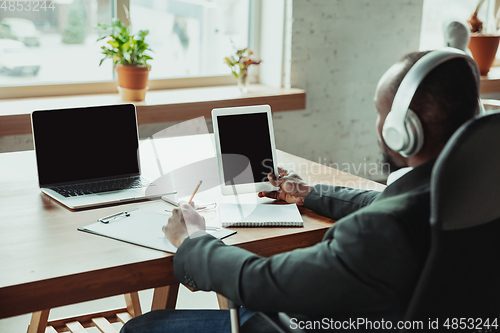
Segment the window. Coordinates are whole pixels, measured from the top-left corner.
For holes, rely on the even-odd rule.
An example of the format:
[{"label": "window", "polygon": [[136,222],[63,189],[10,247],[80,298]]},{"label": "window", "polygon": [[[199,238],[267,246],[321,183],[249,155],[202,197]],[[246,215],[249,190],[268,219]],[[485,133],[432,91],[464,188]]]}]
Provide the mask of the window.
[{"label": "window", "polygon": [[[422,22],[420,45],[420,50],[429,50],[444,47],[443,26],[445,20],[453,18],[461,20],[465,22],[470,18],[478,3],[476,0],[424,0]],[[483,21],[484,25],[492,29],[491,24],[494,24],[494,19],[495,1],[491,0],[487,0],[482,6],[478,16]]]},{"label": "window", "polygon": [[214,0],[210,1],[202,0],[130,0],[130,17],[133,30],[146,29],[150,31],[148,38],[150,46],[153,51],[151,78],[162,78],[202,76],[225,75],[229,73],[228,68],[223,62],[224,57],[234,52],[234,47],[244,47],[248,46],[249,22],[249,0]]},{"label": "window", "polygon": [[[113,80],[112,63],[106,63],[99,67],[100,53],[96,41],[98,37],[97,32],[94,28],[98,22],[110,23],[112,15],[112,0],[100,0],[4,1],[0,1],[6,4],[0,11],[0,86],[86,82]],[[16,2],[17,6],[9,5]]]},{"label": "window", "polygon": [[[49,85],[73,83],[103,83],[96,92],[102,92],[111,87],[110,93],[116,91],[116,86],[103,84],[114,80],[111,60],[107,60],[99,67],[101,57],[96,27],[98,23],[109,23],[114,15],[125,21],[129,18],[132,23],[132,32],[149,28],[150,33],[146,40],[151,45],[153,59],[151,65],[150,80],[207,76],[222,76],[230,78],[230,71],[223,62],[223,58],[234,51],[234,47],[247,46],[249,41],[249,20],[250,0],[47,0],[26,0],[8,1],[0,0],[0,87],[11,87]],[[15,8],[9,3],[16,3]]]}]

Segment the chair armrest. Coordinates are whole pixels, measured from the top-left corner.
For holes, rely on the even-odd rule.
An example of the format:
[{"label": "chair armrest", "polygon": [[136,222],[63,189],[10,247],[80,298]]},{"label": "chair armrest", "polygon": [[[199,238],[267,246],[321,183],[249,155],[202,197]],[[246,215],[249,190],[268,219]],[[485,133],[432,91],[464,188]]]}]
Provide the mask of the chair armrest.
[{"label": "chair armrest", "polygon": [[[271,326],[275,329],[277,333],[306,333],[305,331],[298,328],[292,330],[290,326],[290,317],[286,314],[281,312],[279,313],[266,313],[260,312],[254,315],[261,316]],[[232,332],[238,332],[237,328],[239,328],[239,323],[238,310],[240,306],[231,300],[227,300],[229,311],[230,309],[231,326]]]},{"label": "chair armrest", "polygon": [[299,328],[292,329],[290,326],[291,318],[286,314],[282,312],[278,313],[264,313],[260,312],[257,314],[261,316],[280,333],[305,333],[307,332]]},{"label": "chair armrest", "polygon": [[231,300],[227,298],[227,303],[230,314],[230,318],[231,332],[234,333],[239,333],[240,324],[239,323],[239,310],[240,306]]}]

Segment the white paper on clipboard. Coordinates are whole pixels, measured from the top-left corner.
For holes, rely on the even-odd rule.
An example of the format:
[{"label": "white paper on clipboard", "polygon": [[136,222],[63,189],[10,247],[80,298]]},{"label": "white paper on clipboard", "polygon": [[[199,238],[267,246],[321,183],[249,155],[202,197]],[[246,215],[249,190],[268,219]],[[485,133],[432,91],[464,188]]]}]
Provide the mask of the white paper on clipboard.
[{"label": "white paper on clipboard", "polygon": [[[78,230],[98,235],[141,246],[166,252],[175,253],[177,249],[171,244],[163,233],[162,228],[167,222],[171,214],[162,214],[141,209],[137,209],[129,212],[131,216],[121,216],[108,223],[97,222],[77,229]],[[211,234],[215,237],[221,239],[236,233],[236,231],[222,228],[215,230],[207,230],[207,233]]]}]

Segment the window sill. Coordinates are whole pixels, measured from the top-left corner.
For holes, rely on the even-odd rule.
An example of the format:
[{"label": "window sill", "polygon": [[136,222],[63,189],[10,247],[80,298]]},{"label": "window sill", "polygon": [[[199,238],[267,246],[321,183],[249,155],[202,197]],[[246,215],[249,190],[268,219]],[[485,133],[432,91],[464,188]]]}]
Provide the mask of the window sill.
[{"label": "window sill", "polygon": [[[211,109],[217,108],[269,104],[273,112],[305,109],[306,99],[306,94],[304,90],[292,88],[288,89],[270,87],[259,84],[249,86],[249,93],[242,94],[236,86],[226,86],[180,89],[159,90],[149,91],[144,102],[135,102],[139,124],[156,123],[187,120],[202,116],[211,119]],[[31,124],[30,115],[33,110],[55,109],[99,105],[123,103],[117,94],[99,94],[97,95],[90,95],[0,100],[0,136],[27,134],[31,133]]]},{"label": "window sill", "polygon": [[492,67],[489,73],[485,76],[481,76],[481,94],[498,93],[500,93],[500,66],[498,67]]}]

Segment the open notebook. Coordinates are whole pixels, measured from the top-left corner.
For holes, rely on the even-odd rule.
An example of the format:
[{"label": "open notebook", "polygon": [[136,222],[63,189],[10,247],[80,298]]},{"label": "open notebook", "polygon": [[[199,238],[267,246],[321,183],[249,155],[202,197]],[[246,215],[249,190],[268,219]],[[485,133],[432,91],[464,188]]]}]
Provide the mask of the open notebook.
[{"label": "open notebook", "polygon": [[282,205],[274,204],[231,204],[221,203],[219,206],[219,216],[223,227],[230,227],[228,226],[238,227],[303,227],[303,220],[297,207],[295,204],[286,204]]}]

